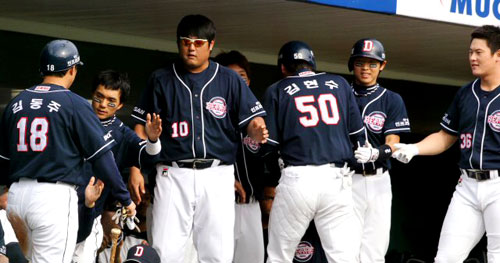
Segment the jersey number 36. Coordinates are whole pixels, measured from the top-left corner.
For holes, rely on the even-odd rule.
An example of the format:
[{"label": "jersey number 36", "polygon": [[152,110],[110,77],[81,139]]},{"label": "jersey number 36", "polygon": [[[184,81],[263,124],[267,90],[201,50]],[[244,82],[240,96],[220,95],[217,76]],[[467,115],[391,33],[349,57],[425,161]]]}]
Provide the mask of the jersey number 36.
[{"label": "jersey number 36", "polygon": [[[32,151],[36,152],[40,152],[44,151],[47,145],[47,135],[49,128],[49,124],[47,119],[43,117],[35,117],[31,123],[29,131],[30,132],[29,141],[29,145]],[[19,134],[19,138],[17,146],[17,152],[28,152],[28,146],[26,138],[27,134],[28,118],[26,117],[21,117],[17,123],[17,127]]]},{"label": "jersey number 36", "polygon": [[[340,119],[340,116],[338,107],[337,100],[333,94],[328,93],[326,94],[320,94],[316,101],[315,95],[310,95],[295,97],[295,102],[297,110],[302,113],[308,113],[310,116],[304,116],[299,118],[300,123],[305,127],[314,127],[318,125],[320,117],[321,115],[321,120],[327,125],[337,125]],[[317,100],[317,106],[315,102],[316,102]]]}]

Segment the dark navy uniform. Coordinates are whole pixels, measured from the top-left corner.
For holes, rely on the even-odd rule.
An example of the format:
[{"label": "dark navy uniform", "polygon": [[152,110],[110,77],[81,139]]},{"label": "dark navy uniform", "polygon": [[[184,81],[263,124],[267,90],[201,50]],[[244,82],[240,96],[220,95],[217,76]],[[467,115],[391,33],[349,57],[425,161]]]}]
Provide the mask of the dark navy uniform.
[{"label": "dark navy uniform", "polygon": [[342,164],[349,161],[353,156],[352,145],[349,139],[349,135],[355,135],[363,141],[363,127],[357,105],[348,83],[342,77],[325,73],[313,74],[309,72],[303,72],[296,76],[291,76],[272,85],[266,92],[265,104],[268,114],[266,121],[269,131],[269,145],[278,145],[285,165],[319,165],[329,163],[335,163]]},{"label": "dark navy uniform", "polygon": [[[235,233],[235,249],[233,262],[263,262],[265,250],[264,245],[264,240],[262,232],[262,217],[259,202],[262,198],[263,194],[265,171],[264,161],[260,153],[261,145],[242,133],[241,134],[241,142],[238,148],[237,157],[235,165],[235,174],[236,180],[240,182],[245,191],[245,203],[241,203],[237,202],[236,206]],[[236,201],[241,201],[238,195]]]},{"label": "dark navy uniform", "polygon": [[440,123],[443,131],[458,138],[460,145],[460,158],[458,163],[462,173],[454,193],[444,220],[440,236],[437,255],[434,262],[460,262],[464,260],[486,231],[488,239],[488,260],[493,262],[499,260],[499,254],[497,249],[500,245],[500,241],[496,235],[500,230],[498,219],[500,215],[500,179],[498,174],[500,167],[500,155],[498,149],[500,149],[500,91],[498,87],[492,91],[485,91],[481,89],[481,79],[476,80],[460,88]]},{"label": "dark navy uniform", "polygon": [[[353,84],[353,91],[356,97],[356,101],[360,110],[366,130],[368,141],[372,147],[377,148],[385,143],[385,136],[392,134],[410,133],[410,124],[405,105],[400,95],[384,88],[377,84],[371,87],[359,87]],[[385,159],[362,165],[355,161],[353,162],[356,173],[363,173],[362,170],[371,171],[381,168],[385,171],[391,169],[391,164],[389,159]]]},{"label": "dark navy uniform", "polygon": [[348,261],[355,262],[358,243],[357,236],[351,232],[357,226],[353,210],[350,173],[345,165],[353,156],[353,146],[350,140],[350,135],[363,142],[364,130],[359,110],[349,84],[340,76],[303,70],[296,75],[288,77],[270,86],[266,92],[264,103],[268,116],[265,120],[269,130],[269,144],[278,146],[285,165],[278,185],[271,212],[269,227],[268,262],[291,262],[301,239],[313,218],[329,262],[335,262],[342,258]]},{"label": "dark navy uniform", "polygon": [[81,181],[83,165],[85,161],[94,163],[96,175],[113,188],[113,196],[124,205],[129,206],[131,202],[130,196],[115,166],[108,163],[115,161],[110,150],[115,140],[105,134],[100,123],[86,100],[63,87],[56,85],[41,84],[23,91],[8,104],[3,115],[0,135],[0,157],[9,161],[9,171],[8,180],[13,183],[9,191],[9,202],[8,211],[19,215],[30,225],[28,231],[32,241],[40,250],[34,251],[33,258],[44,258],[62,261],[61,254],[66,263],[73,253],[60,253],[62,251],[74,251],[78,226],[77,213],[77,198],[75,187]]},{"label": "dark navy uniform", "polygon": [[[154,163],[157,156],[148,155],[145,149],[146,145],[146,141],[138,137],[136,133],[127,126],[119,119],[115,115],[109,119],[105,120],[101,120],[102,127],[107,135],[111,135],[115,142],[112,149],[116,164],[121,172],[125,169],[134,166],[140,168],[150,168]],[[94,208],[90,209],[86,208],[84,203],[85,197],[85,187],[80,187],[77,189],[79,200],[79,212],[80,221],[77,242],[83,241],[89,234],[92,228],[93,219],[102,214],[105,203],[111,203],[116,200],[109,196],[110,188],[105,186],[100,198],[98,199]],[[91,164],[86,162],[85,171],[87,184],[93,174]]]},{"label": "dark navy uniform", "polygon": [[452,103],[443,118],[440,124],[445,131],[455,136],[459,137],[461,153],[459,163],[459,167],[463,169],[474,169],[489,170],[500,169],[500,155],[498,151],[500,143],[500,100],[498,97],[500,93],[499,89],[489,92],[481,90],[480,80],[477,80],[461,88],[457,93]]},{"label": "dark navy uniform", "polygon": [[184,256],[184,246],[192,230],[200,260],[208,258],[226,261],[233,257],[234,230],[234,166],[236,151],[241,140],[239,131],[244,131],[249,123],[254,117],[266,115],[263,108],[245,83],[237,73],[210,60],[209,66],[200,73],[192,73],[186,70],[181,63],[174,63],[167,67],[153,72],[147,87],[144,91],[139,106],[135,107],[132,115],[139,123],[144,124],[146,114],[154,112],[161,115],[163,127],[161,136],[162,150],[160,154],[161,165],[157,165],[156,185],[154,192],[152,231],[153,245],[160,253],[162,261],[176,262]]},{"label": "dark navy uniform", "polygon": [[[386,154],[386,158],[380,158],[374,162],[361,164],[353,160],[351,166],[355,171],[353,178],[353,197],[355,204],[355,211],[361,223],[362,234],[359,258],[361,262],[379,262],[383,261],[389,245],[391,222],[392,194],[391,181],[389,173],[390,165],[390,154]],[[406,132],[410,132],[410,125],[405,106],[403,101],[399,94],[386,89],[377,84],[369,87],[353,84],[352,90],[356,97],[366,130],[368,141],[373,148],[378,148],[386,143],[386,136],[393,134],[397,135]]]},{"label": "dark navy uniform", "polygon": [[168,67],[155,71],[150,78],[147,88],[144,92],[139,106],[135,107],[132,116],[139,123],[144,124],[147,113],[158,112],[163,120],[164,131],[161,136],[162,150],[160,157],[161,161],[168,163],[173,161],[189,159],[218,159],[227,164],[233,164],[240,139],[238,131],[246,126],[253,117],[265,115],[265,111],[250,90],[239,76],[233,71],[210,60],[210,66],[202,73],[190,73],[175,63]]}]

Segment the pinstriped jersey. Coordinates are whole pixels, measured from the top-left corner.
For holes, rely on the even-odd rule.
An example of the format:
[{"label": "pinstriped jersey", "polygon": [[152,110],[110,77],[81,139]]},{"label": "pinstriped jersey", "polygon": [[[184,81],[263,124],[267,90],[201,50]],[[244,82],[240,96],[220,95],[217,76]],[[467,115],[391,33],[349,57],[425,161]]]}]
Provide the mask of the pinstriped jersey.
[{"label": "pinstriped jersey", "polygon": [[490,92],[482,91],[480,78],[462,87],[457,93],[452,103],[443,117],[440,124],[443,130],[458,137],[461,151],[459,163],[459,167],[465,169],[500,169],[500,156],[499,152],[500,146],[500,89],[498,88]]},{"label": "pinstriped jersey", "polygon": [[52,182],[60,181],[76,185],[81,176],[84,160],[91,161],[112,148],[114,141],[111,136],[106,136],[100,123],[87,101],[69,90],[57,85],[41,84],[23,91],[10,102],[4,110],[0,133],[0,158],[10,160],[9,182],[17,181],[22,177],[34,178]]},{"label": "pinstriped jersey", "polygon": [[163,121],[163,131],[161,135],[162,151],[160,155],[160,159],[167,162],[188,159],[219,159],[231,165],[235,162],[235,154],[240,139],[238,131],[245,128],[251,119],[257,116],[265,116],[265,111],[249,88],[237,73],[210,60],[208,68],[200,73],[189,73],[180,63],[174,63],[169,67],[157,70],[152,74],[147,87],[143,92],[140,104],[133,109],[132,117],[139,123],[144,124],[147,113],[159,113]]},{"label": "pinstriped jersey", "polygon": [[235,166],[235,177],[242,185],[246,193],[246,203],[250,202],[253,197],[258,200],[262,199],[264,183],[264,176],[265,168],[264,161],[260,154],[261,150],[261,146],[247,135],[240,134],[241,141],[238,148]]},{"label": "pinstriped jersey", "polygon": [[339,76],[325,73],[316,73],[309,71],[302,71],[297,75],[288,77],[274,84],[267,89],[265,96],[264,103],[267,113],[266,122],[269,132],[268,144],[278,145],[285,165],[307,165],[312,164],[317,165],[329,163],[344,163],[353,157],[353,146],[350,141],[349,135],[357,135],[362,138],[364,129],[360,113],[350,86],[345,79]]},{"label": "pinstriped jersey", "polygon": [[[385,137],[391,134],[410,133],[410,124],[405,105],[400,95],[384,88],[377,84],[365,90],[353,89],[362,117],[369,143],[375,148],[385,144]],[[390,170],[390,160],[379,161],[378,159],[375,163],[364,164],[364,166],[375,165],[369,169],[374,169],[380,167],[384,167]],[[362,165],[354,161],[354,165],[359,169],[362,169]]]}]

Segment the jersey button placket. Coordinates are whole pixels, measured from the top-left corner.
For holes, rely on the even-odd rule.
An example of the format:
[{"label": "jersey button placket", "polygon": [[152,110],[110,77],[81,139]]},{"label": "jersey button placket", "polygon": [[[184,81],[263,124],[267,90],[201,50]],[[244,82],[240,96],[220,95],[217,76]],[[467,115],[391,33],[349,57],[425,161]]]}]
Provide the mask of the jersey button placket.
[{"label": "jersey button placket", "polygon": [[193,121],[195,125],[197,128],[194,135],[192,136],[195,136],[195,147],[196,157],[199,157],[198,158],[203,156],[203,144],[201,141],[202,127],[203,129],[201,116],[203,109],[203,102],[201,102],[200,97],[200,91],[198,87],[194,87],[193,90],[194,97],[193,98],[193,113],[194,117]]}]

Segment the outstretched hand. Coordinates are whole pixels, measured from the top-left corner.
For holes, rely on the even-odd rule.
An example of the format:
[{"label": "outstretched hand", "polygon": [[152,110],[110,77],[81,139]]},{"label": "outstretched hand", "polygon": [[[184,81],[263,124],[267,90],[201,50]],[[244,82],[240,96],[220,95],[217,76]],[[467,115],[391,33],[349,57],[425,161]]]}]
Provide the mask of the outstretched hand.
[{"label": "outstretched hand", "polygon": [[396,150],[392,155],[392,157],[405,164],[410,162],[413,157],[419,154],[419,150],[417,146],[414,144],[408,144],[398,143],[393,146]]},{"label": "outstretched hand", "polygon": [[263,144],[267,142],[267,138],[269,137],[269,133],[266,126],[264,119],[261,117],[256,117],[252,119],[248,125],[247,129],[247,133],[249,136],[251,138],[257,142]]},{"label": "outstretched hand", "polygon": [[146,122],[145,131],[148,137],[151,142],[156,142],[161,134],[162,132],[162,121],[159,114],[153,113],[152,116],[149,112],[146,117]]},{"label": "outstretched hand", "polygon": [[102,193],[104,187],[104,183],[99,179],[98,178],[96,183],[96,177],[92,176],[89,182],[89,183],[85,189],[85,206],[89,208],[93,208],[95,206],[95,202],[98,200]]}]

